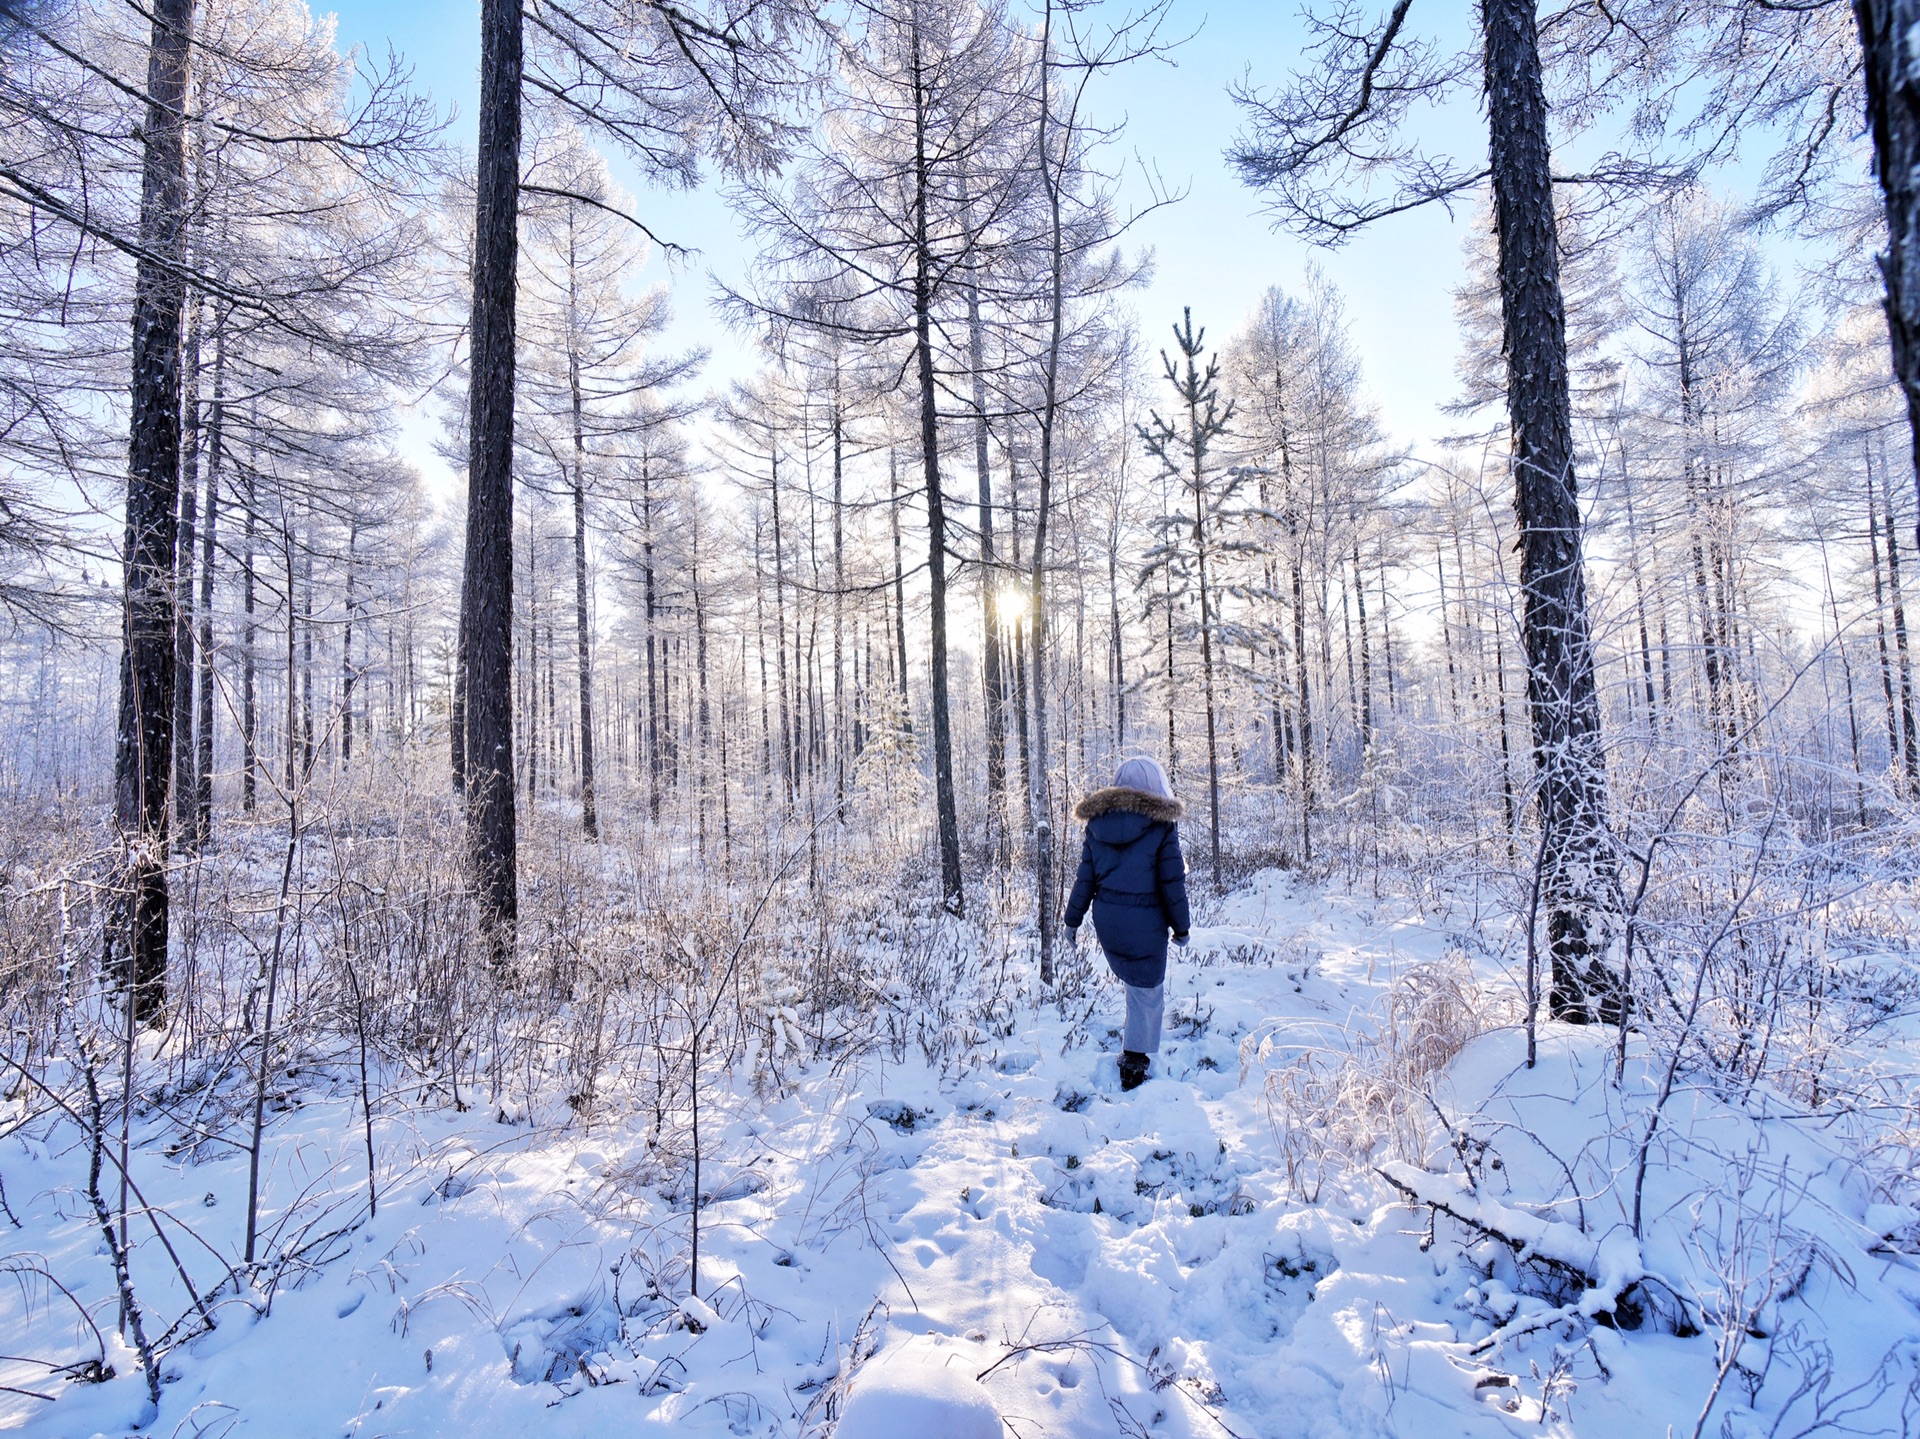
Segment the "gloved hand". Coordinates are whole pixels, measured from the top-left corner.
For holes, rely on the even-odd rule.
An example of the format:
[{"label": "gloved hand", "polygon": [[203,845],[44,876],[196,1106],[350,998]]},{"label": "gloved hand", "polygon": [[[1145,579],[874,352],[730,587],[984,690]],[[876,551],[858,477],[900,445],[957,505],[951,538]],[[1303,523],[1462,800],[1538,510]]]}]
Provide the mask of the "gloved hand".
[{"label": "gloved hand", "polygon": [[1189,947],[1190,939],[1190,934],[1186,933],[1180,933],[1172,936],[1174,943],[1183,948]]}]

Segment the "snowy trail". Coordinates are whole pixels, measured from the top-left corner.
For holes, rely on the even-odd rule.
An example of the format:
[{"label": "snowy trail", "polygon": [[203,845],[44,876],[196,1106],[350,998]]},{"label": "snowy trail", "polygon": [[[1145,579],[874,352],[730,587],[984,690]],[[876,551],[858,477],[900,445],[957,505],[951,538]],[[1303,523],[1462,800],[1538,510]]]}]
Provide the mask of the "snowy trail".
[{"label": "snowy trail", "polygon": [[[848,1411],[848,1439],[887,1433],[909,1401],[979,1397],[999,1423],[1008,1439],[1125,1435],[1438,1439],[1539,1433],[1625,1439],[1691,1428],[1720,1362],[1715,1338],[1550,1322],[1561,1299],[1530,1292],[1500,1247],[1430,1219],[1370,1174],[1303,1194],[1262,1084],[1266,1068],[1313,1049],[1337,1059],[1400,976],[1458,950],[1462,936],[1404,909],[1295,891],[1277,875],[1235,898],[1177,962],[1156,1078],[1131,1095],[1117,1090],[1117,994],[1101,988],[1092,1024],[1079,1028],[1045,1005],[943,1076],[917,1056],[794,1070],[759,1099],[743,1081],[716,1106],[701,1226],[700,1301],[686,1299],[687,1211],[649,1159],[645,1115],[582,1128],[529,1129],[444,1109],[381,1121],[381,1210],[324,1248],[261,1318],[229,1295],[216,1330],[174,1351],[153,1432],[186,1435],[588,1435],[609,1432],[821,1436]],[[1853,1392],[1882,1433],[1901,1433],[1898,1354],[1920,1347],[1920,1266],[1875,1236],[1920,1218],[1877,1207],[1816,1134],[1729,1108],[1700,1093],[1674,1113],[1678,1144],[1650,1179],[1648,1266],[1712,1297],[1699,1237],[1725,1227],[1711,1200],[1730,1163],[1756,1193],[1792,1194],[1777,1207],[1822,1255],[1767,1318],[1783,1358],[1727,1393],[1736,1439],[1769,1431],[1733,1401],[1750,1391],[1792,1408],[1795,1332],[1837,1356],[1829,1393]],[[1471,1044],[1432,1085],[1433,1100],[1483,1126],[1474,1176],[1486,1213],[1538,1213],[1616,1244],[1620,1129],[1601,1036],[1549,1031],[1538,1071],[1518,1069],[1518,1035],[1498,1030]],[[10,1249],[73,1276],[105,1329],[112,1281],[79,1190],[85,1169],[70,1133],[53,1144],[14,1143],[0,1157],[0,1176],[21,1223]],[[356,1108],[342,1094],[283,1113],[274,1126],[276,1193],[297,1173],[352,1198],[364,1174]],[[156,1143],[140,1150],[135,1173],[152,1201],[232,1246],[245,1178],[243,1157],[169,1158]],[[59,1439],[126,1431],[146,1408],[129,1353],[111,1350],[119,1379],[0,1404],[0,1424]],[[44,1352],[67,1314],[21,1284],[0,1291],[0,1353]],[[185,1307],[150,1237],[133,1260],[156,1313]],[[1457,1194],[1468,1180],[1444,1140],[1426,1158],[1435,1183]],[[1588,1197],[1570,1204],[1559,1175],[1577,1168]],[[1495,1331],[1539,1321],[1541,1331],[1501,1342]],[[17,1365],[0,1383],[49,1387]]]},{"label": "snowy trail", "polygon": [[[1313,1305],[1316,1288],[1338,1264],[1324,1224],[1288,1222],[1257,1090],[1240,1083],[1240,1043],[1251,1033],[1320,1045],[1410,957],[1382,937],[1402,927],[1349,916],[1315,916],[1265,893],[1241,898],[1235,923],[1196,931],[1196,962],[1179,964],[1169,1006],[1171,1036],[1147,1085],[1132,1095],[1119,1094],[1113,1029],[1098,1030],[1100,1045],[1060,1052],[1067,1026],[1044,1020],[1014,1037],[990,1069],[932,1101],[932,1139],[894,1138],[906,1167],[883,1172],[887,1233],[900,1272],[883,1292],[894,1332],[935,1337],[941,1361],[981,1372],[1011,1433],[1089,1436],[1135,1431],[1200,1435],[1274,1432],[1250,1416],[1286,1412],[1301,1433],[1345,1431],[1357,1416],[1341,1394],[1356,1365],[1347,1333],[1313,1336],[1287,1366],[1272,1361]],[[1415,956],[1437,957],[1445,936],[1416,931]],[[1220,969],[1216,957],[1252,953],[1262,962]],[[1330,1337],[1338,1353],[1316,1358],[1310,1350]]]}]

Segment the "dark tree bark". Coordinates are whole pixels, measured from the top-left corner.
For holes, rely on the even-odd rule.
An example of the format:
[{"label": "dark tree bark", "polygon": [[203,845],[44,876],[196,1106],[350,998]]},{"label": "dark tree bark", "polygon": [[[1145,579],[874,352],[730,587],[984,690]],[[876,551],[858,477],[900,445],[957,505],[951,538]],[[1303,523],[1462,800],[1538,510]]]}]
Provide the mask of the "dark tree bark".
[{"label": "dark tree bark", "polygon": [[1303,864],[1312,866],[1312,824],[1316,808],[1315,739],[1312,722],[1311,692],[1306,631],[1306,606],[1299,520],[1292,507],[1294,503],[1289,451],[1282,449],[1283,473],[1287,473],[1290,589],[1296,719],[1295,751],[1298,761],[1301,794],[1300,813]]},{"label": "dark tree bark", "polygon": [[934,265],[930,227],[933,158],[927,128],[929,100],[921,67],[920,34],[914,29],[913,318],[920,411],[920,446],[927,501],[930,617],[930,697],[942,904],[953,914],[964,912],[964,893],[952,762],[947,625],[946,540],[938,435],[938,396],[932,348]]},{"label": "dark tree bark", "polygon": [[1580,517],[1575,482],[1563,296],[1534,0],[1482,0],[1491,175],[1496,219],[1518,527],[1528,688],[1543,835],[1540,895],[1547,918],[1551,964],[1550,1011],[1566,1020],[1617,1019],[1622,998],[1618,979],[1604,965],[1604,912],[1613,906],[1618,872],[1607,829],[1605,765],[1587,609]]},{"label": "dark tree bark", "polygon": [[[844,824],[847,780],[846,767],[848,752],[844,672],[846,587],[844,517],[844,421],[836,362],[831,418],[832,468],[832,501],[831,508],[832,554],[834,577],[832,655],[833,752],[836,817]],[[704,764],[705,738],[705,642],[703,629],[700,634],[702,701],[702,751]]]},{"label": "dark tree bark", "polygon": [[204,298],[194,293],[187,303],[181,364],[181,432],[175,562],[174,741],[172,791],[174,843],[186,849],[192,848],[195,747],[193,741],[193,646],[195,631],[195,575],[200,459],[199,378]]},{"label": "dark tree bark", "polygon": [[1450,718],[1456,723],[1460,720],[1461,709],[1450,603],[1445,578],[1444,552],[1437,538],[1435,544],[1436,573],[1440,615],[1442,626],[1443,656],[1447,675]]},{"label": "dark tree bark", "polygon": [[1383,556],[1378,575],[1383,654],[1387,695],[1388,714],[1397,713],[1398,701],[1397,683],[1389,605],[1388,566]]},{"label": "dark tree bark", "polygon": [[225,414],[226,319],[224,309],[216,315],[213,391],[208,423],[206,499],[202,520],[198,642],[196,648],[197,667],[194,847],[203,849],[212,839],[213,720],[213,606],[221,473],[223,469]]},{"label": "dark tree bark", "polygon": [[690,556],[691,597],[694,613],[696,649],[697,697],[696,731],[698,744],[698,767],[696,772],[700,853],[704,862],[707,852],[708,812],[711,769],[709,750],[711,743],[711,721],[708,636],[705,600],[696,553]]},{"label": "dark tree bark", "polygon": [[913,729],[907,669],[908,656],[904,604],[904,567],[901,535],[897,451],[889,450],[889,509],[894,565],[893,574],[895,663],[901,734],[910,735]]},{"label": "dark tree bark", "polygon": [[593,726],[593,689],[586,533],[586,501],[584,467],[583,402],[577,359],[570,357],[570,376],[572,381],[574,460],[572,476],[574,588],[579,699],[578,752],[581,787],[583,831],[587,839],[599,838]]},{"label": "dark tree bark", "polygon": [[[588,491],[586,425],[586,393],[580,381],[580,348],[571,342],[566,349],[566,383],[574,417],[574,468],[571,485],[574,492],[574,645],[580,669],[580,827],[589,840],[599,840],[599,814],[593,769],[593,636],[588,615]],[[578,317],[578,285],[581,279],[577,229],[569,210],[566,228],[566,333],[571,338],[580,332]]]},{"label": "dark tree bark", "polygon": [[537,537],[533,520],[530,515],[528,533],[528,611],[527,642],[522,654],[523,673],[519,693],[524,716],[526,777],[525,787],[530,809],[536,805],[540,775],[540,707],[541,703],[539,631],[540,617],[537,554]]},{"label": "dark tree bark", "polygon": [[1357,610],[1360,675],[1359,711],[1363,756],[1372,752],[1374,728],[1373,687],[1373,669],[1366,603],[1366,590],[1358,537],[1353,542],[1352,559],[1353,591]]},{"label": "dark tree bark", "polygon": [[[649,817],[657,822],[660,815],[664,765],[664,753],[660,722],[661,701],[660,696],[661,647],[657,634],[657,598],[653,554],[649,460],[642,460],[642,571],[644,603],[646,674],[646,713],[644,736],[647,758]],[[779,655],[783,663],[780,701],[781,705],[783,748],[785,743],[784,651]]]},{"label": "dark tree bark", "polygon": [[1719,572],[1718,544],[1708,538],[1712,500],[1709,466],[1698,455],[1699,412],[1694,371],[1694,347],[1683,297],[1676,306],[1675,352],[1684,445],[1683,488],[1686,497],[1693,567],[1694,598],[1698,610],[1703,664],[1708,686],[1709,723],[1732,744],[1739,731],[1731,696],[1731,677],[1727,636],[1712,596],[1708,571]]},{"label": "dark tree bark", "polygon": [[339,754],[343,771],[351,762],[354,730],[354,694],[358,675],[353,660],[353,641],[358,610],[358,602],[355,589],[357,556],[358,516],[350,518],[344,582],[345,618],[342,634],[340,677]]},{"label": "dark tree bark", "polygon": [[1166,706],[1166,723],[1168,758],[1166,770],[1177,789],[1179,774],[1175,702],[1176,696],[1176,683],[1174,625],[1175,621],[1171,569],[1162,568],[1163,591],[1161,596],[1164,622],[1164,687]]},{"label": "dark tree bark", "polygon": [[[314,648],[313,599],[313,542],[312,505],[309,501],[307,534],[303,537],[300,584],[301,654],[299,673],[300,699],[298,728],[300,736],[298,769],[290,762],[287,777],[289,791],[297,789],[312,772],[316,758],[313,692]],[[291,622],[294,581],[290,576],[288,590]],[[291,519],[283,533],[283,539],[291,540]]]},{"label": "dark tree bark", "polygon": [[984,331],[977,285],[967,290],[968,336],[974,418],[974,456],[977,480],[981,570],[982,660],[985,713],[987,804],[991,851],[995,865],[1006,865],[1011,855],[1006,798],[1007,773],[1005,680],[1002,673],[1000,629],[994,612],[997,563],[995,548],[988,417],[986,413]]},{"label": "dark tree bark", "polygon": [[1902,734],[1895,702],[1892,664],[1887,637],[1885,592],[1879,545],[1878,505],[1869,450],[1867,458],[1869,533],[1875,604],[1875,618],[1880,672],[1885,708],[1889,768],[1899,768],[1902,751]]},{"label": "dark tree bark", "polygon": [[[761,776],[770,789],[773,772],[773,750],[772,725],[768,703],[769,674],[766,652],[766,632],[763,576],[765,572],[764,524],[756,511],[754,540],[755,576],[755,648],[758,665],[759,693]],[[898,539],[896,526],[896,559],[898,548]]]},{"label": "dark tree bark", "polygon": [[1047,661],[1048,623],[1046,564],[1053,497],[1056,437],[1060,424],[1059,378],[1065,321],[1064,250],[1061,177],[1050,150],[1052,55],[1051,30],[1052,10],[1049,2],[1040,44],[1042,93],[1038,117],[1037,156],[1048,208],[1048,343],[1044,361],[1034,544],[1029,579],[1033,774],[1030,806],[1041,983],[1053,983],[1054,860],[1048,720],[1049,696]]},{"label": "dark tree bark", "polygon": [[1510,853],[1515,851],[1519,822],[1514,785],[1510,733],[1508,692],[1505,664],[1506,637],[1496,623],[1493,647],[1494,652],[1497,707],[1496,721],[1499,739],[1503,815]]},{"label": "dark tree bark", "polygon": [[194,0],[155,0],[150,44],[140,217],[142,253],[136,268],[132,337],[129,467],[125,520],[125,593],[115,780],[116,812],[126,856],[125,896],[133,1015],[138,1022],[153,1023],[164,1013],[169,923],[167,872],[169,781],[173,762],[176,598],[174,577],[180,462],[180,364],[186,229],[185,107]]},{"label": "dark tree bark", "polygon": [[[1660,720],[1660,709],[1656,693],[1648,617],[1641,561],[1641,551],[1631,497],[1631,480],[1622,486],[1625,500],[1630,566],[1632,575],[1645,700],[1649,719],[1650,735],[1658,736]],[[1623,456],[1622,467],[1625,480],[1625,461]]]},{"label": "dark tree bark", "polygon": [[258,733],[256,586],[257,493],[255,471],[250,460],[244,483],[245,506],[242,587],[243,612],[241,725],[243,753],[242,784],[242,809],[249,815],[255,812],[257,801],[259,764]]},{"label": "dark tree bark", "polygon": [[482,54],[471,344],[469,503],[463,592],[465,775],[467,822],[474,881],[491,927],[495,961],[510,955],[517,913],[515,777],[512,696],[513,594],[513,483],[517,230],[521,130],[522,0],[481,0]]},{"label": "dark tree bark", "polygon": [[1120,538],[1118,516],[1108,533],[1108,555],[1109,645],[1107,654],[1109,689],[1113,704],[1112,713],[1113,750],[1116,755],[1125,749],[1127,736],[1126,680],[1125,676],[1124,631],[1120,604],[1119,563]]},{"label": "dark tree bark", "polygon": [[1878,258],[1886,287],[1885,305],[1894,371],[1906,398],[1916,486],[1920,486],[1920,67],[1908,38],[1920,24],[1920,0],[1855,0],[1854,9],[1863,48],[1866,115],[1872,135],[1887,224],[1889,248]]},{"label": "dark tree bark", "polygon": [[1908,629],[1906,620],[1891,478],[1885,472],[1885,459],[1883,450],[1881,480],[1885,512],[1885,534],[1889,588],[1898,667],[1900,709],[1904,739],[1901,759],[1910,793],[1920,789],[1920,734],[1916,734],[1916,716]]},{"label": "dark tree bark", "polygon": [[467,744],[466,721],[467,659],[468,642],[467,620],[463,593],[462,611],[459,618],[451,681],[449,739],[450,776],[453,793],[463,799],[466,793],[466,762]]},{"label": "dark tree bark", "polygon": [[[798,742],[796,735],[798,704],[789,702],[792,679],[789,673],[784,571],[785,541],[780,501],[779,453],[777,443],[773,447],[770,474],[770,484],[775,590],[775,632],[782,777],[786,804],[791,810],[796,796]],[[647,611],[649,618],[649,661],[651,694],[652,634],[654,607],[651,544],[648,540]]]},{"label": "dark tree bark", "polygon": [[[1029,685],[1030,670],[1027,661],[1028,616],[1022,613],[1014,619],[1006,638],[1012,677],[1011,694],[1013,730],[1015,735],[1022,809],[1022,831],[1032,831],[1034,798]],[[1020,493],[1018,473],[1010,458],[1008,481],[1009,526],[1012,570],[1017,574],[1025,570],[1020,525]]]}]

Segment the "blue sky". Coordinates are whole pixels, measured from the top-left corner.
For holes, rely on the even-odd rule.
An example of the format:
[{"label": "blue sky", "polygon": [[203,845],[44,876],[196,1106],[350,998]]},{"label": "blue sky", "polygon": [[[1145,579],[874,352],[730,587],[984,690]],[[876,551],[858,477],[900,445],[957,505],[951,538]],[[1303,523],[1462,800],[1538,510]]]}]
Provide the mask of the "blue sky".
[{"label": "blue sky", "polygon": [[[1108,80],[1095,99],[1100,117],[1128,122],[1116,154],[1129,159],[1122,203],[1142,207],[1149,196],[1141,167],[1150,167],[1187,198],[1146,218],[1134,234],[1155,253],[1154,278],[1132,298],[1145,338],[1157,349],[1187,304],[1214,341],[1225,341],[1268,286],[1301,287],[1309,264],[1319,263],[1342,292],[1368,384],[1391,433],[1415,446],[1449,427],[1436,410],[1454,392],[1451,291],[1458,282],[1469,214],[1430,209],[1386,222],[1334,252],[1319,250],[1271,229],[1255,197],[1229,174],[1221,154],[1241,123],[1226,87],[1247,72],[1260,82],[1278,81],[1298,62],[1302,31],[1294,6],[1249,0],[1175,0],[1168,33],[1198,32],[1168,63],[1146,62]],[[442,107],[458,108],[451,138],[470,149],[473,144],[478,46],[478,0],[344,0],[331,8],[338,18],[340,44],[401,51]],[[707,379],[718,384],[744,371],[747,361],[739,343],[722,333],[709,308],[709,269],[727,279],[743,276],[753,256],[736,236],[734,221],[711,184],[691,193],[647,191],[611,156],[640,201],[643,216],[658,233],[702,252],[670,273],[659,260],[649,267],[672,281],[676,316],[670,343],[707,345],[716,352]],[[1468,155],[1484,152],[1484,131],[1470,99],[1435,119],[1435,136]],[[1464,28],[1469,7],[1450,3],[1433,11]]]}]

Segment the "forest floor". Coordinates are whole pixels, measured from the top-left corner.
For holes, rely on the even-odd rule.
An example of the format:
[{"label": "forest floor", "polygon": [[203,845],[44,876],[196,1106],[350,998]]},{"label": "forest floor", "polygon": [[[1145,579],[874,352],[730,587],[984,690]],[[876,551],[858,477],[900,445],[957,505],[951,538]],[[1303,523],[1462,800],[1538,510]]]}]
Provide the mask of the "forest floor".
[{"label": "forest floor", "polygon": [[[320,1075],[271,1124],[270,1194],[300,1193],[311,1249],[271,1293],[220,1294],[217,1328],[170,1351],[159,1413],[112,1328],[114,1274],[86,1199],[87,1143],[72,1124],[18,1131],[0,1152],[12,1285],[0,1293],[0,1349],[13,1356],[98,1352],[38,1276],[54,1273],[92,1310],[115,1379],[82,1385],[6,1360],[4,1422],[32,1434],[407,1436],[637,1433],[882,1436],[1318,1436],[1899,1434],[1920,1432],[1920,1274],[1914,1221],[1856,1127],[1804,1115],[1763,1088],[1727,1089],[1681,1071],[1640,1177],[1639,1155],[1665,1070],[1636,1036],[1616,1085],[1612,1034],[1543,1024],[1538,1066],[1526,1068],[1488,921],[1402,901],[1310,889],[1270,872],[1226,900],[1172,966],[1166,1044],[1144,1088],[1118,1091],[1118,986],[1100,976],[1079,1012],[1026,998],[958,1058],[933,1067],[911,1043],[810,1064],[768,1051],[711,1080],[704,1093],[697,1299],[688,1295],[691,1184],[651,1162],[648,1113],[529,1125],[486,1107],[380,1105],[378,1214],[365,1216],[366,1135],[350,1077]],[[160,1124],[138,1134],[134,1174],[146,1198],[227,1254],[240,1250],[247,1157],[200,1149],[170,1158]],[[153,1314],[188,1307],[150,1229],[132,1263]]]}]

